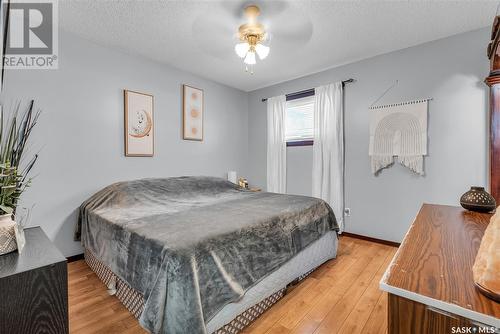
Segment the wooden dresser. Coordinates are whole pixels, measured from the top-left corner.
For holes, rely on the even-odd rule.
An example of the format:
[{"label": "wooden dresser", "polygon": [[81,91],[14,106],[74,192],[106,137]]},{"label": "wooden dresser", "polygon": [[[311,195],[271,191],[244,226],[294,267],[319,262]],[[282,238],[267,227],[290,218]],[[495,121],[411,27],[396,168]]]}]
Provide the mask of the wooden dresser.
[{"label": "wooden dresser", "polygon": [[388,334],[413,333],[417,334],[462,333],[494,333],[496,328],[500,328],[500,304],[484,296],[475,288],[472,275],[472,267],[485,229],[489,222],[491,215],[470,212],[458,207],[424,204],[409,230],[380,283],[380,288],[389,293],[388,304]]},{"label": "wooden dresser", "polygon": [[66,259],[50,241],[39,226],[25,229],[26,245],[22,253],[15,252],[0,256],[0,333],[4,334],[13,333],[33,334],[37,333],[50,334],[61,334],[68,333],[68,307],[67,268]]}]

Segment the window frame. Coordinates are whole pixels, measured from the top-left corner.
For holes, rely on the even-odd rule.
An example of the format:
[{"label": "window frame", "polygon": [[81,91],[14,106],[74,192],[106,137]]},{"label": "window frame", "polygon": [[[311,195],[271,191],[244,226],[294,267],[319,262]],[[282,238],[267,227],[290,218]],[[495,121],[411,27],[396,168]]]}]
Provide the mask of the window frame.
[{"label": "window frame", "polygon": [[[289,101],[303,98],[313,96],[315,95],[315,90],[313,89],[309,89],[311,90],[302,91],[297,93],[291,94],[286,95],[286,101]],[[307,140],[294,140],[286,141],[286,146],[289,147],[307,146],[311,146],[314,144],[314,140],[310,139],[305,139]]]}]

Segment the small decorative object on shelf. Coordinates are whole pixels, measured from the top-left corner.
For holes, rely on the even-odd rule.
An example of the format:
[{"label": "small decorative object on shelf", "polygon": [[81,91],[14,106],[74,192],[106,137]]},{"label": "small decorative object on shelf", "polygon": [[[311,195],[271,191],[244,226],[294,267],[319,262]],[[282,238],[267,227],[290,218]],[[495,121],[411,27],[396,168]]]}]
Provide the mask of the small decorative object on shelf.
[{"label": "small decorative object on shelf", "polygon": [[460,199],[460,203],[462,207],[468,210],[480,212],[490,212],[496,209],[496,201],[489,193],[485,191],[483,187],[472,186],[470,190],[463,194]]},{"label": "small decorative object on shelf", "polygon": [[16,215],[16,208],[21,195],[31,184],[31,179],[28,175],[36,162],[38,157],[36,154],[28,160],[23,154],[24,150],[27,146],[31,132],[36,124],[40,113],[34,110],[34,100],[29,103],[27,110],[21,114],[19,113],[20,105],[18,104],[11,114],[6,116],[5,112],[0,105],[0,115],[0,255],[6,254],[18,249],[18,245],[24,245],[22,231],[13,219]]},{"label": "small decorative object on shelf", "polygon": [[15,251],[17,248],[15,228],[16,224],[12,219],[12,214],[5,214],[0,216],[0,255],[6,254]]},{"label": "small decorative object on shelf", "polygon": [[248,182],[246,178],[240,177],[238,181],[240,187],[246,189],[250,188],[249,187]]}]

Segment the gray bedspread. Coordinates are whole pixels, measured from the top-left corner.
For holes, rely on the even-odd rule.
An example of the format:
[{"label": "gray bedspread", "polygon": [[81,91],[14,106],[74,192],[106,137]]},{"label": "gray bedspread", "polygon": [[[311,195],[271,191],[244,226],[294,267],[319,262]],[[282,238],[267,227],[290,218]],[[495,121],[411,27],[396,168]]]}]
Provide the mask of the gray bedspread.
[{"label": "gray bedspread", "polygon": [[81,205],[76,237],[81,237],[82,244],[130,286],[144,294],[145,308],[140,318],[141,325],[152,333],[206,333],[205,324],[227,304],[239,300],[248,289],[289,260],[304,248],[330,230],[339,230],[332,209],[324,201],[309,197],[241,190],[235,185],[222,179],[209,177],[178,177],[161,179],[148,179],[116,183],[103,189]]}]

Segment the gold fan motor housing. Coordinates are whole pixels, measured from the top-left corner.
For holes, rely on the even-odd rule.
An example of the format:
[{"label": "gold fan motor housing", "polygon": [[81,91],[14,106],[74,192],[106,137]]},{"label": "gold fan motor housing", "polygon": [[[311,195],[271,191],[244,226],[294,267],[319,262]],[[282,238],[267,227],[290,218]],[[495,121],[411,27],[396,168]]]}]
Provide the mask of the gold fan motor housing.
[{"label": "gold fan motor housing", "polygon": [[238,31],[240,40],[248,42],[251,47],[253,47],[259,42],[263,40],[265,36],[265,30],[264,26],[260,23],[256,23],[256,17],[260,14],[260,10],[258,6],[252,5],[245,8],[245,16],[248,18],[249,22],[244,24],[240,26]]},{"label": "gold fan motor housing", "polygon": [[256,18],[256,17],[260,15],[260,8],[256,5],[250,5],[246,7],[245,6],[244,12],[246,17],[250,19],[251,20],[255,20]]}]

